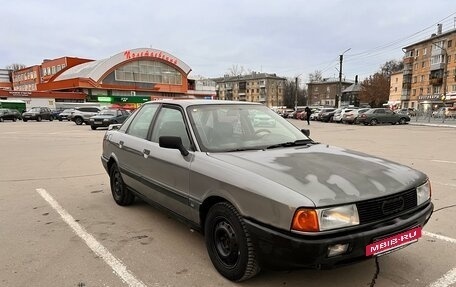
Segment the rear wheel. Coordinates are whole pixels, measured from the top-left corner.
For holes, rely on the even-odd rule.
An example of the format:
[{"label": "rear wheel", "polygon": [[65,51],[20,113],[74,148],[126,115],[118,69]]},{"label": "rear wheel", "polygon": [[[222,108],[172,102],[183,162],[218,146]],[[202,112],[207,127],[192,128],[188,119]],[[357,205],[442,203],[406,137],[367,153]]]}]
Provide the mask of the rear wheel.
[{"label": "rear wheel", "polygon": [[234,206],[226,202],[221,202],[212,206],[209,210],[204,226],[206,246],[212,263],[219,273],[228,279],[234,281],[241,281],[246,280],[256,275],[260,270],[260,266],[258,262],[257,257],[250,235],[241,216]]},{"label": "rear wheel", "polygon": [[36,120],[39,122],[43,121],[42,120],[42,118],[39,114],[39,117],[38,115]]},{"label": "rear wheel", "polygon": [[24,123],[25,122],[29,121],[27,119],[23,119]]},{"label": "rear wheel", "polygon": [[12,119],[14,123],[15,122],[18,120],[15,118]]},{"label": "rear wheel", "polygon": [[400,118],[399,123],[399,124],[404,125],[402,124],[406,124],[406,119],[404,118]]},{"label": "rear wheel", "polygon": [[74,119],[75,123],[78,125],[82,125],[83,121],[84,120],[80,117],[78,117]]},{"label": "rear wheel", "polygon": [[113,163],[110,169],[110,185],[112,194],[115,202],[119,205],[124,206],[131,205],[134,201],[134,195],[129,191],[122,178],[119,170],[117,164]]},{"label": "rear wheel", "polygon": [[50,116],[49,120],[52,121],[54,120],[54,117],[52,116]]},{"label": "rear wheel", "polygon": [[0,122],[4,122],[4,120],[1,116],[0,118]]},{"label": "rear wheel", "polygon": [[91,128],[92,130],[96,130],[97,127],[92,125]]}]

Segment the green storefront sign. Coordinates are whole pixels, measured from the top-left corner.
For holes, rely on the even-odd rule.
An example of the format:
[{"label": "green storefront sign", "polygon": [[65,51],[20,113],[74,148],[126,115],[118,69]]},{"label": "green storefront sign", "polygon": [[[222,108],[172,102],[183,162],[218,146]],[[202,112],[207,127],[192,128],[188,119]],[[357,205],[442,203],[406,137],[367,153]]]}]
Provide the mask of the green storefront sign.
[{"label": "green storefront sign", "polygon": [[104,96],[96,95],[98,96],[93,96],[91,97],[96,99],[95,100],[99,102],[114,103],[143,103],[149,101],[150,101],[150,97],[127,96]]}]

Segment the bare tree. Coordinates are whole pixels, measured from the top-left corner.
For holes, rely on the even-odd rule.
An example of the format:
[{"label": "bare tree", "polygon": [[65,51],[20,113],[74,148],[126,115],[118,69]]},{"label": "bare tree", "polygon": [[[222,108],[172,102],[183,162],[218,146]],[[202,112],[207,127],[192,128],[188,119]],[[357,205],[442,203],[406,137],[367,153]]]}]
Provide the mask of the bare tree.
[{"label": "bare tree", "polygon": [[391,74],[402,70],[404,65],[402,61],[390,60],[381,66],[381,73],[385,75],[390,76]]},{"label": "bare tree", "polygon": [[309,76],[309,82],[315,82],[322,81],[323,78],[322,71],[318,70],[314,71],[316,72],[311,73],[307,76]]},{"label": "bare tree", "polygon": [[239,76],[244,75],[246,71],[243,66],[239,66],[238,64],[233,64],[228,70],[229,75],[232,76]]},{"label": "bare tree", "polygon": [[26,65],[22,64],[14,63],[5,67],[6,69],[16,71],[21,69],[26,68]]}]

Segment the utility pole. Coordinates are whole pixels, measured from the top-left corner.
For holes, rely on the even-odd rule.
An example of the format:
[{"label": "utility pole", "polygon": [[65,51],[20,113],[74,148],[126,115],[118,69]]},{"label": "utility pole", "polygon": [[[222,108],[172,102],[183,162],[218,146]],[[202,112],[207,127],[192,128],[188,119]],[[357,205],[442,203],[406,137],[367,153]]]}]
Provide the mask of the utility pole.
[{"label": "utility pole", "polygon": [[337,108],[339,108],[341,107],[342,91],[342,70],[343,56],[346,52],[350,50],[352,48],[350,48],[346,50],[341,54],[340,53],[339,61],[340,59],[339,76],[339,85],[338,89],[339,91],[338,98],[335,100],[339,100],[337,102]]},{"label": "utility pole", "polygon": [[295,95],[295,105],[294,110],[297,111],[298,97],[298,75],[295,79],[295,88],[296,86]]}]

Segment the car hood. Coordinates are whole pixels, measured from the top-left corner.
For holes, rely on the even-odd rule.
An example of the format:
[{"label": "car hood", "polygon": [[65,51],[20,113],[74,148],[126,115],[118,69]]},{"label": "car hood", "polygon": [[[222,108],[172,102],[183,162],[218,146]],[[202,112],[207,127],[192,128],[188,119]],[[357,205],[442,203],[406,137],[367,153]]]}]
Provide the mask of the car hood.
[{"label": "car hood", "polygon": [[413,188],[422,183],[427,179],[426,175],[409,167],[369,155],[344,149],[321,144],[315,145],[259,151],[252,151],[229,153],[209,153],[210,156],[235,167],[240,168],[258,175],[257,180],[271,180],[297,193],[301,194],[314,202],[315,206],[325,206],[353,202],[388,195]]}]

